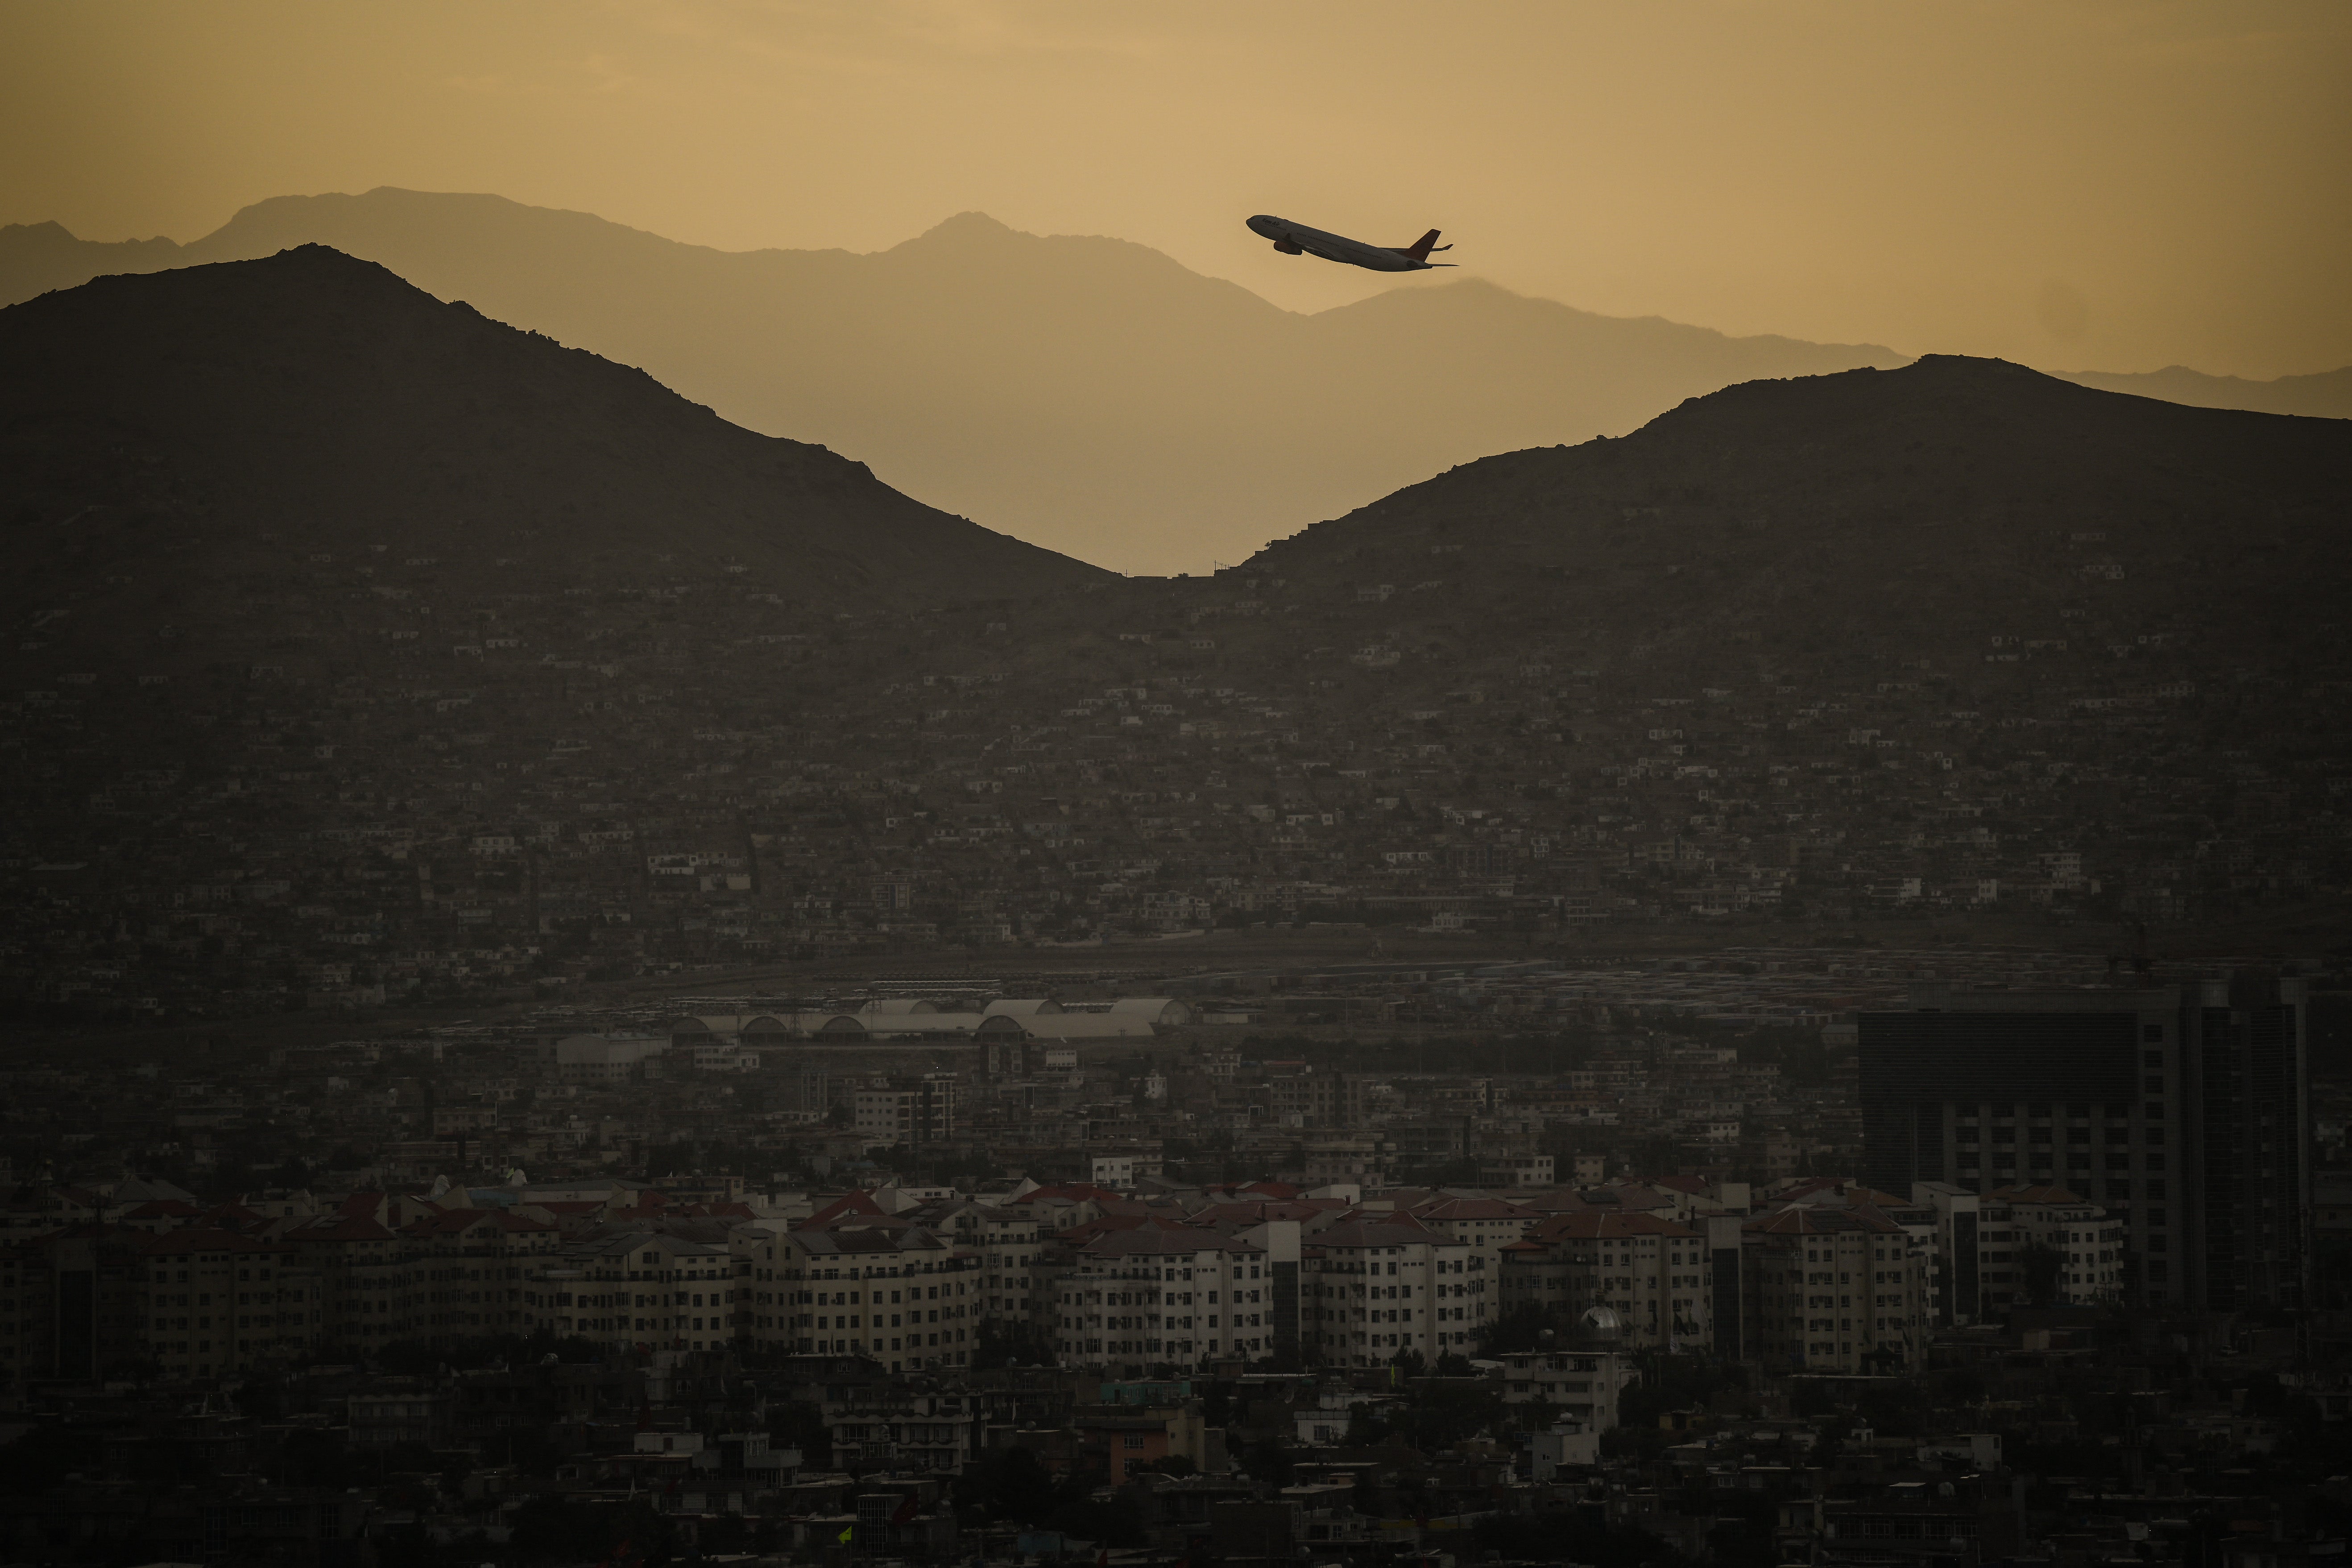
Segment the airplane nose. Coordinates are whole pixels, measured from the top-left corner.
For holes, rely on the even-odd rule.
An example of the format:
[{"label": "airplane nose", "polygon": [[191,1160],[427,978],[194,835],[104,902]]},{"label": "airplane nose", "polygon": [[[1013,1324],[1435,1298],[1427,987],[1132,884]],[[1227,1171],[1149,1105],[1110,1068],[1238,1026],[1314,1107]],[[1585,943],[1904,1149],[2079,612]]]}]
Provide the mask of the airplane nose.
[{"label": "airplane nose", "polygon": [[1246,226],[1262,237],[1275,237],[1279,225],[1279,220],[1268,215],[1257,215],[1246,219]]}]

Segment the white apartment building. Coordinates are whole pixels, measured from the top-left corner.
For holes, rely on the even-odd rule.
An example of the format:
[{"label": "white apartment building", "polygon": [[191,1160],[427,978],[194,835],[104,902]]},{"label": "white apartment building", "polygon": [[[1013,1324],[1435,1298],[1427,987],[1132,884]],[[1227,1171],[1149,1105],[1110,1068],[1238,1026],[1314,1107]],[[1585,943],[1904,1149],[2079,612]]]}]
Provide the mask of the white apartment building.
[{"label": "white apartment building", "polygon": [[1774,1371],[1890,1373],[1915,1368],[1923,1363],[1932,1316],[1930,1284],[1931,1242],[1867,1205],[1836,1206],[1797,1204],[1748,1220],[1742,1227],[1746,1341],[1742,1353]]},{"label": "white apartment building", "polygon": [[1458,1304],[1465,1309],[1462,1319],[1475,1341],[1477,1334],[1503,1310],[1502,1268],[1507,1250],[1523,1240],[1530,1228],[1547,1217],[1544,1211],[1500,1197],[1443,1195],[1412,1206],[1411,1218],[1462,1242],[1470,1249]]},{"label": "white apartment building", "polygon": [[738,1264],[728,1249],[656,1233],[628,1233],[530,1260],[521,1283],[523,1333],[544,1328],[561,1337],[582,1337],[602,1344],[659,1350],[721,1350],[734,1343],[739,1300]]},{"label": "white apartment building", "polygon": [[1263,1247],[1205,1228],[1149,1225],[1101,1234],[1078,1250],[1057,1283],[1054,1338],[1063,1366],[1096,1368],[1170,1363],[1188,1368],[1208,1361],[1264,1356],[1273,1350],[1274,1277]]},{"label": "white apartment building", "polygon": [[1302,1342],[1333,1365],[1371,1366],[1384,1363],[1409,1349],[1433,1363],[1444,1353],[1468,1354],[1475,1320],[1473,1303],[1486,1293],[1483,1257],[1464,1242],[1411,1218],[1360,1212],[1304,1237],[1300,1271]]},{"label": "white apartment building", "polygon": [[2056,1265],[2052,1301],[2043,1304],[2087,1304],[2120,1302],[2124,1290],[2126,1230],[2121,1221],[2111,1217],[2103,1207],[2065,1188],[2051,1186],[2008,1186],[1996,1189],[1985,1197],[1983,1242],[2004,1252],[2003,1264],[2011,1277],[2010,1301],[2022,1304],[2030,1293],[2028,1254],[2034,1247],[2047,1248]]},{"label": "white apartment building", "polygon": [[1641,1349],[1691,1349],[1713,1344],[1713,1329],[1701,1236],[1696,1230],[1653,1214],[1575,1209],[1554,1215],[1530,1229],[1525,1239],[1509,1249],[1502,1266],[1499,1293],[1502,1312],[1530,1305],[1569,1318],[1598,1305],[1615,1313],[1624,1345]]},{"label": "white apartment building", "polygon": [[970,1366],[982,1317],[982,1281],[977,1254],[919,1226],[836,1230],[795,1230],[778,1236],[747,1233],[743,1247],[751,1273],[748,1335],[753,1344],[785,1353],[863,1355],[896,1372]]},{"label": "white apartment building", "polygon": [[1623,1349],[1580,1346],[1563,1350],[1507,1353],[1499,1357],[1505,1404],[1545,1403],[1558,1406],[1585,1431],[1596,1433],[1617,1427],[1622,1392],[1641,1379],[1635,1355]]},{"label": "white apartment building", "polygon": [[1951,1182],[1914,1183],[1914,1202],[1933,1206],[1937,1218],[1932,1265],[1936,1321],[1946,1326],[1973,1322],[2026,1302],[2033,1286],[2028,1279],[2032,1249],[2041,1246],[2057,1256],[2052,1304],[2086,1304],[2121,1301],[2126,1291],[2127,1231],[2123,1220],[2069,1189],[2048,1186],[2003,1186],[1982,1195]]},{"label": "white apartment building", "polygon": [[1018,1207],[958,1197],[914,1210],[908,1216],[936,1233],[950,1237],[960,1253],[977,1258],[980,1276],[981,1319],[1015,1334],[1050,1321],[1049,1304],[1039,1299],[1046,1285],[1038,1265],[1049,1233],[1036,1216]]}]

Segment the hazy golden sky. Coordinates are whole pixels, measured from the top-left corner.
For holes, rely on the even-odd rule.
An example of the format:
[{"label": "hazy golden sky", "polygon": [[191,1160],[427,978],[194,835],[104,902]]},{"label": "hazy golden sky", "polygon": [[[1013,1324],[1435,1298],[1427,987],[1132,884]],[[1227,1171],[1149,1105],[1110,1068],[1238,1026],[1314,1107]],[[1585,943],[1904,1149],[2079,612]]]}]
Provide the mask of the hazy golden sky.
[{"label": "hazy golden sky", "polygon": [[1267,248],[1240,221],[1263,210],[1392,245],[1442,226],[1467,274],[1605,313],[1660,315],[1728,330],[2004,356],[2052,368],[2151,369],[2171,363],[2260,378],[2352,363],[2352,5],[2319,3],[996,3],[992,0],[643,0],[366,4],[5,2],[0,5],[0,221],[58,220],[84,237],[198,237],[260,197],[387,185],[494,192],[722,247],[885,247],[974,207],[1031,232],[1113,234],[1298,309],[1319,309],[1396,283]]}]

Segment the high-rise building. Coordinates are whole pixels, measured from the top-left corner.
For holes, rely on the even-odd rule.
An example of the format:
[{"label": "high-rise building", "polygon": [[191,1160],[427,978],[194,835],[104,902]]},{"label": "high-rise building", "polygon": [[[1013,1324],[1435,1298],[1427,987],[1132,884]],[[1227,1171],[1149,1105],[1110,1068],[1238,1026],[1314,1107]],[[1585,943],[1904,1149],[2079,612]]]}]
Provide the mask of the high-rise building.
[{"label": "high-rise building", "polygon": [[2123,1225],[2123,1297],[2133,1302],[2210,1310],[2300,1303],[2309,1258],[2309,1155],[2305,983],[2295,979],[2245,973],[2233,979],[2148,988],[2051,992],[1918,991],[1908,1009],[1859,1016],[1861,1088],[1867,1177],[1872,1185],[1907,1194],[1916,1183],[1941,1183],[1980,1194],[2022,1185],[2062,1187],[2099,1205]]}]

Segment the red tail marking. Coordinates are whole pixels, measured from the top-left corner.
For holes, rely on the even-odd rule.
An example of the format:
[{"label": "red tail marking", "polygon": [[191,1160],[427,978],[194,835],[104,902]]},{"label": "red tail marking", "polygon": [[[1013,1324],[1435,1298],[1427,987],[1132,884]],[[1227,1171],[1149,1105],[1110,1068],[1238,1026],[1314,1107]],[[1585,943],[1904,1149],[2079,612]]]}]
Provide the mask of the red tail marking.
[{"label": "red tail marking", "polygon": [[1441,230],[1433,228],[1423,235],[1420,239],[1411,246],[1402,248],[1402,253],[1417,260],[1425,260],[1434,248],[1450,250],[1451,247],[1434,247],[1434,242],[1440,237]]}]

